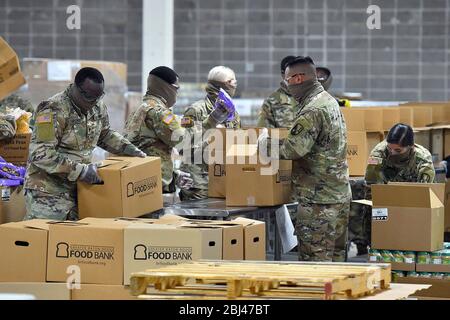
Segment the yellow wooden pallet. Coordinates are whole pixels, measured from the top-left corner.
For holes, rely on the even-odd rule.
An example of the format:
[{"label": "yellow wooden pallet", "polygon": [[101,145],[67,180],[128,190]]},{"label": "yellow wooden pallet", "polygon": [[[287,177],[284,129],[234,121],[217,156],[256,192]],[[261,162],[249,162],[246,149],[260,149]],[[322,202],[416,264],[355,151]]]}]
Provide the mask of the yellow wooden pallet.
[{"label": "yellow wooden pallet", "polygon": [[[303,299],[307,298],[326,299],[333,299],[341,296],[355,298],[374,293],[377,290],[387,289],[391,281],[391,269],[390,264],[371,264],[304,262],[273,262],[241,261],[198,261],[139,272],[131,274],[131,291],[133,295],[148,298],[172,299],[176,298],[223,299],[253,299],[257,298],[270,299]],[[157,290],[157,294],[145,295],[149,286]]]}]

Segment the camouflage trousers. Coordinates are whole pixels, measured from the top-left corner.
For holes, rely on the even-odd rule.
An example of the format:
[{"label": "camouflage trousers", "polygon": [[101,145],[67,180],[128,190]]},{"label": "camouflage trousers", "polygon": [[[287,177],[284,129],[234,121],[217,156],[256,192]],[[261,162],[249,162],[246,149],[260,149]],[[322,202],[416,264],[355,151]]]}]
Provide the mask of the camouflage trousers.
[{"label": "camouflage trousers", "polygon": [[68,193],[56,195],[31,189],[25,189],[26,213],[24,220],[41,219],[48,219],[61,221],[70,220],[74,221],[78,220],[78,212],[76,196]]},{"label": "camouflage trousers", "polygon": [[349,202],[339,204],[299,204],[295,228],[298,241],[298,253],[300,261],[330,261],[343,262],[346,260],[347,238],[347,231],[349,211]]},{"label": "camouflage trousers", "polygon": [[354,242],[357,246],[359,252],[364,252],[366,247],[370,245],[371,241],[371,207],[362,204],[356,203],[352,203],[350,209],[349,222],[349,226],[348,230],[349,234],[349,241]]}]

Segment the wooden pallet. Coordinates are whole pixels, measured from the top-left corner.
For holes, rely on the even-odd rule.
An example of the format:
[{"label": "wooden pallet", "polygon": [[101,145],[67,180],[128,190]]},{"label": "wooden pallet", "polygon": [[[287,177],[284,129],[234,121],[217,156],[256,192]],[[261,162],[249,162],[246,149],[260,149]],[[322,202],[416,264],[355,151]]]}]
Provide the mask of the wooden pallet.
[{"label": "wooden pallet", "polygon": [[[268,299],[272,298],[277,299],[334,299],[340,296],[356,298],[373,293],[377,290],[387,289],[391,281],[391,269],[390,264],[371,264],[287,262],[227,261],[201,261],[170,266],[131,274],[131,291],[133,295],[151,299],[177,299],[181,298],[196,299],[242,299]],[[146,295],[149,285],[158,290],[156,294]]]}]

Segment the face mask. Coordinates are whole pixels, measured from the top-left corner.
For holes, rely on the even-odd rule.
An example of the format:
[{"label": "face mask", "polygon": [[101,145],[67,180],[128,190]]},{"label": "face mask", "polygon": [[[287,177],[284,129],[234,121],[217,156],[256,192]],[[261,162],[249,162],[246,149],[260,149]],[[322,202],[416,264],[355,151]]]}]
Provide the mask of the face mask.
[{"label": "face mask", "polygon": [[288,85],[288,89],[290,93],[297,101],[301,101],[312,88],[316,85],[317,81],[311,80],[307,80],[299,84],[292,84]]},{"label": "face mask", "polygon": [[217,91],[218,94],[219,89],[222,88],[226,91],[231,98],[233,98],[236,92],[237,87],[237,83],[236,81],[228,82],[221,82],[213,80],[210,80],[208,81]]},{"label": "face mask", "polygon": [[401,166],[406,165],[410,158],[411,157],[412,149],[402,154],[396,154],[394,155],[389,153],[387,159],[387,161],[395,166]]},{"label": "face mask", "polygon": [[177,93],[177,89],[176,87],[153,75],[149,75],[148,80],[148,85],[147,94],[155,95],[161,97],[166,100],[168,108],[171,108],[176,103]]}]

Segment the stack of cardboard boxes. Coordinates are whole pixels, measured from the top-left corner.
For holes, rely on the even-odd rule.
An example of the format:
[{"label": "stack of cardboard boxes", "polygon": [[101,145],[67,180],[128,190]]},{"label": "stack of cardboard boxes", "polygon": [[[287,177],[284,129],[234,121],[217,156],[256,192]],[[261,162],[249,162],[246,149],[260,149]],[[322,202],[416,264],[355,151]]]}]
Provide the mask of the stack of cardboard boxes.
[{"label": "stack of cardboard boxes", "polygon": [[[262,128],[249,128],[244,130],[216,129],[211,137],[209,165],[209,197],[218,198],[226,198],[227,206],[273,206],[290,202],[292,166],[292,160],[269,160],[262,157],[257,145],[257,140]],[[281,139],[287,137],[288,129],[270,129],[269,136],[275,139]]]},{"label": "stack of cardboard boxes", "polygon": [[[450,265],[416,264],[417,252],[426,253],[431,253],[444,249],[444,229],[446,217],[444,208],[445,198],[445,184],[392,183],[385,185],[372,185],[372,202],[366,201],[356,201],[372,206],[372,228],[371,251],[369,259],[373,262],[392,262],[392,267],[399,275],[404,276],[403,272],[424,272],[450,272]],[[436,290],[434,286],[422,294],[426,295],[433,295],[441,297],[450,298],[450,281],[447,277],[442,279],[432,279],[440,282],[447,291]],[[416,283],[417,278],[408,276],[399,278],[403,283]],[[393,257],[397,254],[404,258],[391,260],[387,258],[382,258],[384,254],[388,255],[393,252]]]},{"label": "stack of cardboard boxes", "polygon": [[[171,216],[163,216],[160,220],[148,219],[112,219],[88,218],[75,222],[58,222],[46,220],[37,220],[0,225],[0,251],[8,258],[0,260],[0,292],[26,292],[33,293],[33,285],[48,296],[56,286],[60,289],[55,291],[53,298],[92,299],[133,299],[127,292],[131,273],[202,259],[225,260],[265,260],[265,222],[239,218],[230,222],[189,220]],[[81,289],[65,289],[66,282],[81,282]]]}]

